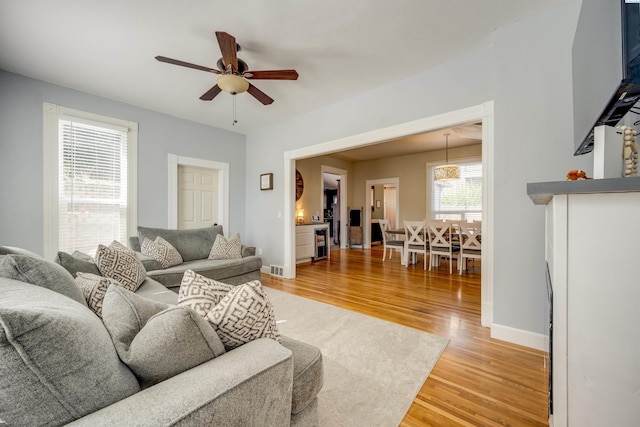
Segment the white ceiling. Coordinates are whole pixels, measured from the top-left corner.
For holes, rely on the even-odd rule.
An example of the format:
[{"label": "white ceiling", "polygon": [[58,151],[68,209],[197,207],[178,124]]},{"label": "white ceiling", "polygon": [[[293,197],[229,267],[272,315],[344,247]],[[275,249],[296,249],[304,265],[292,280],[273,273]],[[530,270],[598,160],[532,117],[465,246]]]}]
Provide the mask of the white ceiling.
[{"label": "white ceiling", "polygon": [[[171,1],[163,0],[0,0],[0,69],[201,123],[246,134],[263,126],[323,107],[394,80],[398,80],[447,61],[458,55],[490,44],[492,30],[568,0],[326,0],[313,2],[296,0],[245,0],[237,2],[216,0]],[[233,96],[223,92],[210,102],[198,100],[199,96],[215,84],[215,74],[158,62],[153,57],[160,55],[214,68],[220,53],[214,31],[225,31],[235,36],[242,49],[239,55],[254,70],[293,68],[301,75],[297,81],[252,80],[253,84],[276,100],[265,107],[247,93],[236,96],[238,125],[232,126]]]},{"label": "white ceiling", "polygon": [[482,124],[470,124],[458,127],[441,129],[400,138],[376,143],[355,149],[347,150],[331,154],[331,156],[344,160],[353,162],[380,159],[396,156],[400,156],[418,153],[427,151],[444,150],[448,141],[448,148],[459,147],[478,144],[482,142]]}]

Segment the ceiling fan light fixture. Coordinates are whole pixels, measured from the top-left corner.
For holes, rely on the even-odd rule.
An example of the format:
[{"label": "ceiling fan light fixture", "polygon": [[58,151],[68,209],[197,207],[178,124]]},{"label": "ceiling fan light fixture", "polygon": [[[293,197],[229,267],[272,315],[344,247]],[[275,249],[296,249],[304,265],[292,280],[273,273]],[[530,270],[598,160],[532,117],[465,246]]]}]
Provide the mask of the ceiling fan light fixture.
[{"label": "ceiling fan light fixture", "polygon": [[448,164],[448,139],[449,133],[445,133],[444,135],[446,139],[446,164],[437,166],[434,169],[434,180],[439,181],[448,181],[455,180],[459,179],[459,166],[455,164]]},{"label": "ceiling fan light fixture", "polygon": [[233,95],[245,92],[249,89],[249,82],[242,77],[236,75],[230,74],[225,74],[219,76],[217,80],[217,85],[224,91],[229,93]]}]

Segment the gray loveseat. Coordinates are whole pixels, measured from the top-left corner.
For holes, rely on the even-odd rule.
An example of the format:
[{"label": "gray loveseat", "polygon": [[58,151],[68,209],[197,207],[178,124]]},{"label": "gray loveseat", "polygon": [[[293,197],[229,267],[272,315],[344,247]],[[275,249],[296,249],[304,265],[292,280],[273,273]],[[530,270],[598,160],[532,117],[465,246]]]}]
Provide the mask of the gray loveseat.
[{"label": "gray loveseat", "polygon": [[[262,426],[317,425],[317,393],[322,385],[322,356],[317,348],[283,336],[282,343],[266,338],[258,339],[231,350],[146,388],[120,359],[105,324],[89,309],[70,272],[61,266],[20,249],[0,247],[0,423],[14,426],[63,425],[111,426],[117,425],[156,426],[176,425],[187,426]],[[178,295],[148,277],[135,294],[166,303],[175,302]],[[85,259],[71,266],[76,272],[88,266]],[[106,299],[114,288],[109,287]]]},{"label": "gray loveseat", "polygon": [[[129,237],[129,247],[137,253],[147,271],[147,275],[168,287],[177,290],[180,286],[184,272],[189,269],[209,278],[229,284],[236,285],[252,280],[259,280],[262,263],[261,257],[255,256],[255,248],[242,246],[242,258],[218,260],[207,259],[218,234],[223,235],[223,228],[220,224],[209,227],[187,230],[178,230],[144,227],[138,226],[138,236]],[[164,269],[154,258],[141,254],[141,245],[145,237],[153,241],[158,235],[174,246],[183,258],[184,263]]]}]

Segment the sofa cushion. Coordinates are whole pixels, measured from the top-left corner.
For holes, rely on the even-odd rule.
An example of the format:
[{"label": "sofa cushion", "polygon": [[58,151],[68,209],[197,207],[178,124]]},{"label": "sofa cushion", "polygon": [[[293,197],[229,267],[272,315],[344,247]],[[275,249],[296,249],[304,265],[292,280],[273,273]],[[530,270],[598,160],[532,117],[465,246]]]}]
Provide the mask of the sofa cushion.
[{"label": "sofa cushion", "polygon": [[96,264],[102,275],[116,280],[124,286],[125,288],[134,292],[144,280],[146,277],[146,270],[137,256],[133,251],[114,240],[108,247],[99,243],[96,255]]},{"label": "sofa cushion", "polygon": [[137,295],[156,301],[171,305],[176,305],[178,296],[177,292],[170,290],[160,283],[148,277],[141,285],[136,292]]},{"label": "sofa cushion", "polygon": [[142,244],[141,249],[142,254],[150,256],[159,262],[162,268],[167,268],[172,266],[181,264],[183,260],[179,252],[171,244],[161,237],[157,236],[154,242],[145,237]]},{"label": "sofa cushion", "polygon": [[239,234],[235,234],[227,240],[222,234],[218,234],[209,254],[208,258],[213,260],[234,259],[242,258],[242,248]]},{"label": "sofa cushion", "polygon": [[149,300],[117,286],[111,286],[107,291],[103,308],[103,321],[111,336],[119,356],[137,376],[143,387],[147,387],[196,366],[225,352],[224,347],[214,330],[203,317],[187,307],[172,306]]},{"label": "sofa cushion", "polygon": [[65,252],[59,251],[54,261],[63,267],[75,277],[76,277],[78,272],[88,273],[97,275],[101,275],[100,271],[94,261],[92,257],[79,251],[74,251],[71,255]]},{"label": "sofa cushion", "polygon": [[[169,287],[176,286],[180,286],[185,271],[190,269],[204,276],[230,284],[241,284],[251,280],[258,280],[260,277],[260,269],[262,265],[262,258],[255,256],[231,260],[215,260],[203,259],[185,262],[181,265],[170,267],[166,269],[148,272],[149,276]],[[241,280],[233,280],[237,277]]]},{"label": "sofa cushion", "polygon": [[76,277],[75,281],[82,291],[85,299],[88,306],[98,317],[102,318],[102,311],[103,301],[108,287],[112,285],[117,286],[122,286],[120,283],[113,279],[88,273],[84,273],[80,272]]},{"label": "sofa cushion", "polygon": [[219,303],[207,313],[206,318],[214,327],[226,349],[230,350],[248,342],[263,337],[280,341],[280,335],[278,331],[272,306],[259,281],[252,281],[235,287],[225,295]]},{"label": "sofa cushion", "polygon": [[209,312],[213,308],[234,288],[234,286],[213,280],[196,273],[192,270],[187,270],[184,274],[178,294],[178,305],[187,306],[203,317],[206,317]]},{"label": "sofa cushion", "polygon": [[42,258],[36,258],[24,255],[6,255],[0,262],[0,277],[3,277],[17,280],[50,289],[68,297],[86,306],[86,302],[81,290],[76,284],[71,274],[61,266],[55,263],[46,260]]},{"label": "sofa cushion", "polygon": [[222,233],[222,226],[218,225],[214,226],[187,230],[171,230],[158,228],[138,227],[138,238],[141,243],[146,237],[153,241],[158,235],[173,245],[181,255],[184,261],[188,261],[207,258],[210,252],[217,235]]},{"label": "sofa cushion", "polygon": [[292,352],[294,364],[292,400],[292,414],[296,414],[302,411],[312,402],[323,385],[324,375],[322,356],[321,351],[316,347],[282,335],[281,340],[282,345]]},{"label": "sofa cushion", "polygon": [[59,293],[37,286],[8,279],[0,279],[0,380],[0,419],[8,425],[62,425],[109,405],[139,391],[139,385],[131,371],[120,362],[107,331],[100,320],[86,307]]}]

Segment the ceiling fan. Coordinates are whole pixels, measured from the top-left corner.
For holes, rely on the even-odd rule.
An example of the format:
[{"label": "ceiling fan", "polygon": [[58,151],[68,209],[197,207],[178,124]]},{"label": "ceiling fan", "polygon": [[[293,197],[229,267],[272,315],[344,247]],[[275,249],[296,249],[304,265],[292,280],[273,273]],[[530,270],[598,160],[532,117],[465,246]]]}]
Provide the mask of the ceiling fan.
[{"label": "ceiling fan", "polygon": [[249,70],[248,64],[236,56],[240,48],[233,36],[225,32],[216,31],[216,35],[222,56],[217,62],[218,69],[198,65],[162,56],[155,56],[156,60],[167,63],[218,74],[217,83],[199,98],[208,102],[214,98],[223,90],[233,95],[247,91],[264,105],[272,104],[274,100],[253,85],[248,80],[258,79],[277,80],[297,80],[298,74],[294,69],[276,70]]}]

